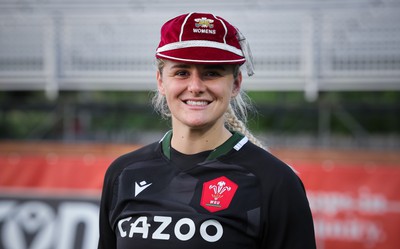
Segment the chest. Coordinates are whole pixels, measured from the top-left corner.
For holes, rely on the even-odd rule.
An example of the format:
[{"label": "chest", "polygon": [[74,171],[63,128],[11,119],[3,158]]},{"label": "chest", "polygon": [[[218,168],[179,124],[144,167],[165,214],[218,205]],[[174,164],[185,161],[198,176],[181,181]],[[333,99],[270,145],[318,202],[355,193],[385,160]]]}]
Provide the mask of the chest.
[{"label": "chest", "polygon": [[232,248],[255,248],[260,232],[261,203],[260,198],[261,194],[257,178],[238,165],[226,164],[217,161],[204,164],[193,165],[184,171],[174,165],[161,162],[141,163],[128,168],[122,172],[118,180],[114,197],[115,204],[111,215],[118,244],[118,248],[165,248],[169,246],[173,248],[186,248],[190,246],[194,248],[220,248],[228,245]]}]

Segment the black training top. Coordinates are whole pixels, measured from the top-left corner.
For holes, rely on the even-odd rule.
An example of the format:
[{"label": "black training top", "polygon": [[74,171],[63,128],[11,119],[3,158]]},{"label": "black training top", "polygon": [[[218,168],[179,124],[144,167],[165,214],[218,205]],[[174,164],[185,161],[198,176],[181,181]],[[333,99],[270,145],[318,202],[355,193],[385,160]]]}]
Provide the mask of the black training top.
[{"label": "black training top", "polygon": [[253,144],[243,135],[236,133],[223,144],[214,150],[192,155],[182,154],[170,148],[171,131],[158,143],[154,143],[122,156],[113,162],[107,171],[105,177],[100,210],[100,232],[99,249],[126,249],[143,248],[147,249],[220,248],[240,249],[251,248],[280,249],[316,249],[312,217],[302,182],[290,167],[266,151]]}]

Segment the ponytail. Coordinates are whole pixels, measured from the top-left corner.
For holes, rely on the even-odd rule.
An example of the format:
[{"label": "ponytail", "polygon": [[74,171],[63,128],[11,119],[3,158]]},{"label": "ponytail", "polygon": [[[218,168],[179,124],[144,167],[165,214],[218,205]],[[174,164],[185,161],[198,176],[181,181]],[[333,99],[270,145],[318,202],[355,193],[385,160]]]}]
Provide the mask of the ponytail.
[{"label": "ponytail", "polygon": [[248,96],[242,91],[236,98],[232,100],[225,114],[225,125],[228,129],[232,131],[236,131],[246,136],[251,142],[260,147],[266,150],[268,150],[263,144],[260,140],[255,137],[246,126],[247,120],[247,110],[253,108],[249,101],[245,101],[245,99],[248,100]]}]

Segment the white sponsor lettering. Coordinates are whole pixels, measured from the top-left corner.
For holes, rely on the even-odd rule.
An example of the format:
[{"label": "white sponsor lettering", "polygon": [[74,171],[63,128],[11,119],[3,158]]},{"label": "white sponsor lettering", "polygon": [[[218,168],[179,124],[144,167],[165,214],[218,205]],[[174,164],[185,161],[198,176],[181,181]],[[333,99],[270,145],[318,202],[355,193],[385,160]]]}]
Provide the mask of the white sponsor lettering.
[{"label": "white sponsor lettering", "polygon": [[[12,207],[10,206],[9,214],[15,213],[6,219],[2,227],[1,239],[3,242],[5,248],[22,249],[28,248],[31,249],[40,249],[38,248],[48,249],[52,244],[52,238],[54,238],[55,218],[54,212],[47,204],[40,202],[35,201],[31,202],[28,202],[18,206],[16,205]],[[28,244],[24,234],[36,234],[32,242]]]},{"label": "white sponsor lettering", "polygon": [[[135,221],[131,221],[132,217],[128,217],[120,220],[117,225],[120,236],[123,238],[127,236],[128,231],[123,228],[129,226],[129,238],[134,238],[136,234],[140,234],[142,239],[147,239],[149,235],[149,228],[152,227],[155,229],[151,236],[152,239],[159,240],[170,240],[171,234],[166,233],[166,229],[172,222],[172,217],[164,216],[154,216],[152,224],[150,222],[147,216],[140,216]],[[216,242],[220,240],[223,235],[223,228],[221,224],[216,220],[207,220],[200,224],[199,232],[201,237],[208,242]],[[178,239],[182,241],[187,241],[193,238],[196,232],[196,224],[192,219],[188,218],[181,218],[175,223],[174,228],[174,236]],[[206,229],[211,226],[216,230],[216,234],[210,234]],[[124,226],[122,225],[127,222],[131,222]]]},{"label": "white sponsor lettering", "polygon": [[153,239],[165,240],[169,240],[170,239],[170,235],[168,234],[163,233],[163,232],[168,225],[172,222],[172,218],[171,217],[159,216],[155,216],[154,219],[155,222],[159,222],[161,223],[160,225],[155,231],[152,236]]},{"label": "white sponsor lettering", "polygon": [[30,201],[22,202],[8,201],[0,201],[0,248],[7,249],[71,249],[76,248],[77,232],[78,227],[84,228],[84,235],[81,239],[81,248],[96,248],[98,240],[98,205],[93,203],[81,202],[62,202],[57,209],[52,208],[49,204],[44,201]]},{"label": "white sponsor lettering", "polygon": [[127,232],[125,231],[123,231],[122,224],[122,223],[127,222],[130,220],[131,220],[132,217],[127,217],[129,218],[121,219],[118,223],[118,227],[121,237],[125,237],[127,236]]},{"label": "white sponsor lettering", "polygon": [[[182,241],[186,241],[190,239],[194,236],[195,232],[195,225],[193,221],[191,219],[187,218],[181,218],[176,224],[174,230],[175,234],[178,239]],[[187,225],[189,228],[188,232],[185,234],[181,233],[181,228],[183,225]]]},{"label": "white sponsor lettering", "polygon": [[[148,235],[150,224],[147,223],[147,217],[139,217],[135,222],[130,224],[131,228],[130,227],[129,237],[132,238],[135,233],[139,233],[142,234],[142,238],[145,239],[149,238],[148,237]],[[141,226],[138,225],[141,224]]]},{"label": "white sponsor lettering", "polygon": [[364,186],[359,188],[358,191],[338,192],[340,191],[312,191],[310,189],[307,193],[313,215],[316,237],[319,239],[345,241],[363,243],[368,247],[373,247],[377,244],[385,240],[390,232],[383,222],[380,219],[384,220],[386,216],[400,213],[400,202],[397,200],[392,200],[381,193],[374,193],[369,188]]},{"label": "white sponsor lettering", "polygon": [[98,221],[99,217],[98,213],[99,209],[98,206],[92,203],[82,202],[66,202],[60,205],[58,215],[58,227],[62,233],[60,233],[64,236],[60,236],[57,240],[58,245],[57,249],[67,249],[74,248],[74,242],[76,238],[76,232],[79,226],[83,224],[85,228],[85,238],[82,243],[82,248],[86,249],[91,248],[97,248],[98,239]]},{"label": "white sponsor lettering", "polygon": [[[200,233],[201,235],[206,241],[211,242],[215,242],[219,240],[222,237],[223,233],[223,228],[221,224],[218,221],[214,220],[206,220],[200,227]],[[207,229],[209,226],[213,226],[215,227],[217,231],[215,235],[210,235],[207,233]]]}]

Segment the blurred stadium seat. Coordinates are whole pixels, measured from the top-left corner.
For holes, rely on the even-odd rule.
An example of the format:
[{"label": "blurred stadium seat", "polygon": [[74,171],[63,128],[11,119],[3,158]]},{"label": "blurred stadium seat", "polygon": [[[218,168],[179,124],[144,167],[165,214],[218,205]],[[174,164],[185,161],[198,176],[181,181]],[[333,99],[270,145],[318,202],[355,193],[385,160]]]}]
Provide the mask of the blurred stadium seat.
[{"label": "blurred stadium seat", "polygon": [[311,1],[248,1],[244,3],[237,1],[231,1],[228,7],[219,2],[211,1],[181,4],[175,1],[167,3],[156,1],[89,1],[70,2],[65,0],[41,1],[26,1],[22,2],[7,0],[0,2],[0,90],[41,90],[146,90],[154,88],[154,51],[157,46],[160,26],[166,20],[178,14],[192,10],[212,11],[226,18],[240,28],[250,41],[255,59],[256,75],[246,80],[246,88],[250,90],[302,90],[311,91],[326,90],[400,90],[400,14],[400,0],[382,1],[378,5],[371,1]]}]

